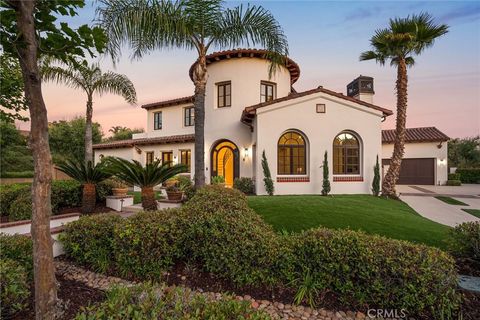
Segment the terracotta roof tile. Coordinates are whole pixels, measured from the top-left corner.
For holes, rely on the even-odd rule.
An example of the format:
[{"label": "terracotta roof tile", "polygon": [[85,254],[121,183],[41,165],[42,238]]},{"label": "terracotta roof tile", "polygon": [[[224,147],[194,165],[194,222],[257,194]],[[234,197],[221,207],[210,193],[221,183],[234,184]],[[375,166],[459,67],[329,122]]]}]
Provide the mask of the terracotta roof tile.
[{"label": "terracotta roof tile", "polygon": [[133,139],[116,141],[97,144],[93,145],[93,149],[99,149],[122,148],[126,148],[133,147],[139,145],[165,144],[191,142],[195,141],[194,134],[189,134],[187,135],[178,135],[162,137]]},{"label": "terracotta roof tile", "polygon": [[[435,127],[421,127],[417,128],[406,128],[406,142],[435,142],[448,141],[450,138],[442,132]],[[382,143],[388,144],[390,143],[394,143],[395,139],[395,129],[389,130],[382,130]]]},{"label": "terracotta roof tile", "polygon": [[193,95],[191,96],[183,97],[179,98],[162,101],[152,103],[143,105],[141,107],[148,110],[148,109],[161,108],[165,107],[178,105],[192,103],[194,102],[194,97]]}]

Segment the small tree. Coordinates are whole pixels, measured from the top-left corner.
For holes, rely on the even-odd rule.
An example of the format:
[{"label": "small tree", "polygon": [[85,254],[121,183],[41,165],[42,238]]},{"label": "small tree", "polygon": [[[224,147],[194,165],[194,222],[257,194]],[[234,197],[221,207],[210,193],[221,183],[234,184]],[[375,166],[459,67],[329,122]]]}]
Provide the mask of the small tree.
[{"label": "small tree", "polygon": [[374,196],[379,196],[380,192],[380,167],[379,165],[378,154],[376,158],[376,163],[374,167],[374,178],[372,184],[372,191]]},{"label": "small tree", "polygon": [[328,160],[328,156],[327,151],[325,151],[323,163],[323,176],[322,191],[322,195],[324,196],[328,195],[331,190],[331,188],[329,178]]},{"label": "small tree", "polygon": [[262,165],[264,177],[264,182],[265,188],[268,194],[268,195],[272,196],[274,193],[274,186],[269,167],[267,159],[265,154],[265,150],[263,150],[262,155]]}]

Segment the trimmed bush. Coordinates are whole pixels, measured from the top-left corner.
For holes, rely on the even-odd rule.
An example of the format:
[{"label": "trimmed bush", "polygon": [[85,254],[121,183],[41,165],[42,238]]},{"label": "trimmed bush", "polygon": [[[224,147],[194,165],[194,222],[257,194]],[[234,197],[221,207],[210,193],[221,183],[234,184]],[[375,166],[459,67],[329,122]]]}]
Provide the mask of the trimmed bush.
[{"label": "trimmed bush", "polygon": [[207,299],[205,296],[185,288],[180,287],[172,289],[159,286],[154,286],[150,284],[142,284],[131,288],[116,286],[107,293],[107,297],[105,301],[98,305],[88,308],[77,315],[76,320],[140,319],[151,320],[157,319],[168,320],[186,319],[195,320],[213,319],[260,320],[266,320],[271,319],[267,314],[261,311],[254,310],[248,301],[237,301],[231,296],[225,295],[219,300]]},{"label": "trimmed bush", "polygon": [[321,228],[312,230],[293,236],[292,245],[294,274],[301,278],[308,271],[318,287],[335,293],[343,303],[349,306],[360,306],[379,307],[385,309],[405,309],[411,315],[431,315],[431,313],[452,311],[458,307],[459,298],[455,291],[457,281],[454,260],[446,253],[440,250],[422,245],[416,245],[409,242],[389,239],[348,230],[334,230]]},{"label": "trimmed bush", "polygon": [[96,184],[96,197],[97,202],[101,203],[105,203],[106,199],[107,196],[111,196],[113,193],[112,189],[116,187],[117,182],[114,181],[114,180],[108,179]]},{"label": "trimmed bush", "polygon": [[452,255],[460,257],[468,258],[473,259],[480,262],[480,222],[465,222],[457,226],[449,231],[448,248]]},{"label": "trimmed bush", "polygon": [[52,192],[51,196],[52,206],[52,210],[54,214],[58,212],[60,208],[72,207],[76,207],[81,206],[82,196],[82,185],[74,180],[58,180],[52,182]]},{"label": "trimmed bush", "polygon": [[121,275],[125,277],[133,277],[144,279],[152,279],[159,278],[163,272],[172,267],[178,252],[178,236],[181,230],[176,227],[176,217],[179,211],[175,209],[169,209],[156,212],[141,212],[127,219],[125,223],[117,225],[114,232],[114,247],[116,266]]},{"label": "trimmed bush", "polygon": [[237,190],[217,185],[208,185],[198,190],[192,200],[190,201],[182,207],[182,211],[191,212],[192,215],[196,213],[198,214],[211,213],[220,210],[235,212],[241,212],[244,210],[249,208],[246,196],[241,192]]},{"label": "trimmed bush", "polygon": [[448,180],[460,180],[460,175],[457,173],[449,173],[448,176]]},{"label": "trimmed bush", "polygon": [[30,194],[30,184],[11,184],[9,185],[0,185],[0,208],[1,216],[8,216],[12,202],[16,199],[19,194],[26,193]]},{"label": "trimmed bush", "polygon": [[112,214],[100,214],[102,215],[86,216],[82,217],[78,220],[70,223],[65,226],[65,230],[60,236],[60,241],[64,244],[65,254],[79,264],[90,266],[96,270],[103,272],[107,271],[115,265],[114,238],[114,230],[116,226],[122,224],[123,220],[118,215]]},{"label": "trimmed bush", "polygon": [[19,171],[15,172],[2,172],[1,174],[1,178],[33,178],[34,174],[34,172],[32,171]]},{"label": "trimmed bush", "polygon": [[447,186],[461,186],[461,184],[462,184],[460,180],[448,180],[446,183]]},{"label": "trimmed bush", "polygon": [[28,220],[31,219],[32,213],[32,196],[29,189],[23,192],[19,193],[15,199],[11,203],[9,211],[9,220],[12,221]]},{"label": "trimmed bush", "polygon": [[0,296],[1,314],[2,318],[10,316],[24,309],[27,304],[27,300],[30,295],[30,292],[27,280],[28,278],[27,273],[21,264],[11,259],[0,259]]},{"label": "trimmed bush", "polygon": [[480,183],[480,168],[459,168],[456,170],[456,174],[458,174],[462,183],[472,183],[476,184]]},{"label": "trimmed bush", "polygon": [[0,260],[10,259],[15,261],[21,265],[27,273],[29,279],[33,279],[33,257],[32,259],[33,246],[31,238],[23,235],[7,235],[0,232]]},{"label": "trimmed bush", "polygon": [[233,187],[247,195],[251,195],[255,194],[255,187],[254,183],[252,179],[247,177],[243,177],[239,178],[235,178]]}]

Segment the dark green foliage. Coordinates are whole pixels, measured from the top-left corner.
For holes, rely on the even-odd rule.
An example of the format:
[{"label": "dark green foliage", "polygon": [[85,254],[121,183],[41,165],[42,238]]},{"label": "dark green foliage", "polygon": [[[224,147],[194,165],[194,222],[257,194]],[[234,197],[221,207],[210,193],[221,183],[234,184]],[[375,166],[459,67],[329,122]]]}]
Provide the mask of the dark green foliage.
[{"label": "dark green foliage", "polygon": [[64,208],[73,207],[77,207],[81,205],[82,192],[82,188],[81,184],[76,181],[72,180],[58,180],[52,182],[52,194],[51,198],[52,200],[52,210],[54,214],[58,213],[59,209]]},{"label": "dark green foliage", "polygon": [[323,169],[323,175],[322,190],[321,192],[323,196],[324,196],[328,195],[331,190],[331,188],[329,178],[328,158],[328,156],[327,151],[325,151],[323,163],[322,165]]},{"label": "dark green foliage", "polygon": [[141,128],[133,128],[133,129],[125,127],[120,126],[116,126],[109,129],[109,132],[112,132],[112,136],[108,138],[104,139],[104,142],[116,141],[121,140],[125,140],[132,139],[133,134],[139,133],[143,133],[145,129]]},{"label": "dark green foliage", "polygon": [[451,139],[448,143],[448,161],[450,167],[469,168],[480,168],[480,135],[479,136],[461,139],[457,138],[455,139]]},{"label": "dark green foliage", "polygon": [[449,173],[448,176],[448,180],[460,180],[460,174],[456,173]]},{"label": "dark green foliage", "polygon": [[0,260],[10,259],[16,261],[19,265],[23,267],[27,274],[28,279],[31,280],[33,279],[33,260],[32,256],[33,246],[31,238],[23,235],[7,235],[0,232]]},{"label": "dark green foliage", "polygon": [[197,191],[194,197],[195,201],[191,201],[183,206],[182,209],[192,214],[197,214],[199,215],[207,213],[213,213],[217,210],[223,210],[231,212],[241,212],[249,208],[248,205],[246,196],[238,190],[216,185],[210,185],[201,188]]},{"label": "dark green foliage", "polygon": [[32,171],[21,171],[17,172],[5,172],[1,173],[1,178],[33,178],[34,174],[34,172]]},{"label": "dark green foliage", "polygon": [[463,183],[459,180],[447,180],[446,185],[449,186],[461,186],[462,184]]},{"label": "dark green foliage", "polygon": [[473,259],[480,262],[480,222],[467,222],[461,224],[450,230],[449,234],[448,243],[449,252],[455,256]]},{"label": "dark green foliage", "polygon": [[63,172],[73,179],[82,184],[90,183],[91,184],[96,184],[110,177],[112,175],[106,171],[106,163],[100,162],[94,165],[90,160],[86,164],[83,159],[81,160],[69,160],[62,162],[57,166],[59,170]]},{"label": "dark green foliage", "polygon": [[1,177],[8,177],[10,171],[10,175],[15,175],[15,172],[33,171],[33,159],[31,151],[27,145],[27,138],[20,134],[20,132],[12,122],[0,121],[0,164],[1,162],[0,171]]},{"label": "dark green foliage", "polygon": [[113,194],[112,189],[115,187],[113,183],[108,179],[96,184],[96,190],[97,202],[105,202],[107,196],[111,196]]},{"label": "dark green foliage", "polygon": [[179,189],[184,192],[184,196],[186,201],[190,200],[195,194],[196,190],[191,179],[190,180],[190,175],[187,176],[183,175],[178,175],[178,176],[174,178],[177,180]]},{"label": "dark green foliage", "polygon": [[210,319],[211,320],[219,319],[252,320],[267,320],[271,319],[267,314],[253,309],[248,301],[239,301],[234,299],[234,297],[225,295],[219,300],[208,300],[201,294],[194,292],[187,288],[178,287],[173,289],[152,285],[147,283],[131,287],[115,287],[108,292],[106,301],[98,305],[90,307],[78,314],[76,318],[78,320],[134,319],[155,320],[159,319],[160,314],[162,320],[175,320],[179,319],[200,320]]},{"label": "dark green foliage", "polygon": [[479,184],[480,182],[480,168],[459,168],[455,171],[460,177],[460,179],[462,183],[470,183]]},{"label": "dark green foliage", "polygon": [[268,161],[265,154],[265,149],[262,153],[262,160],[261,162],[264,176],[264,180],[263,178],[265,188],[268,195],[272,196],[274,193],[274,184],[271,175],[268,163]]},{"label": "dark green foliage", "polygon": [[24,192],[19,194],[11,204],[8,215],[10,221],[30,220],[32,215],[32,196],[30,192]]},{"label": "dark green foliage", "polygon": [[476,218],[480,218],[480,209],[470,209],[462,208],[462,211],[466,212],[472,215],[478,217]]},{"label": "dark green foliage", "polygon": [[103,214],[99,215],[81,217],[79,220],[67,224],[65,231],[61,234],[60,239],[64,245],[65,253],[76,262],[82,265],[90,266],[94,269],[103,272],[107,271],[114,266],[114,258],[115,254],[114,249],[114,231],[115,227],[123,222],[121,218],[117,215],[111,214]]},{"label": "dark green foliage", "polygon": [[0,185],[0,204],[1,216],[8,216],[12,204],[15,199],[21,194],[26,193],[30,194],[30,184],[11,184],[9,185]]},{"label": "dark green foliage", "polygon": [[26,307],[30,292],[27,274],[24,268],[17,262],[11,259],[0,259],[0,304],[2,305],[1,312],[1,318],[7,318],[17,312],[22,310]]},{"label": "dark green foliage", "polygon": [[447,196],[436,196],[435,198],[446,203],[452,205],[456,205],[467,206],[469,205],[463,202]]},{"label": "dark green foliage", "polygon": [[[24,90],[23,79],[18,59],[12,55],[3,53],[0,56],[0,106],[3,106],[0,110],[0,121],[5,121],[12,123],[16,120],[25,121],[29,119],[25,117],[20,113],[27,110],[26,100],[24,96]],[[2,109],[5,108],[11,112],[6,112]]]},{"label": "dark green foliage", "polygon": [[379,196],[380,192],[380,169],[378,155],[377,155],[376,159],[376,163],[374,167],[374,178],[372,182],[372,192],[374,196]]},{"label": "dark green foliage", "polygon": [[242,191],[243,193],[247,195],[251,195],[255,194],[255,187],[254,183],[252,179],[247,177],[243,177],[239,178],[235,178],[233,187],[238,190]]}]

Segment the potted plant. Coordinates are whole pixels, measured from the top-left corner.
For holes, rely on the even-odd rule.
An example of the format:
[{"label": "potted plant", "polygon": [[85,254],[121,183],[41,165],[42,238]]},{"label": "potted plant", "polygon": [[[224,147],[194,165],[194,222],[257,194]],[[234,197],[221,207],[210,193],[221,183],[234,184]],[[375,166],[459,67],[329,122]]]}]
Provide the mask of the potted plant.
[{"label": "potted plant", "polygon": [[214,185],[219,185],[225,187],[225,178],[222,176],[215,176],[211,178],[211,184]]},{"label": "potted plant", "polygon": [[122,197],[126,196],[128,191],[128,185],[121,180],[117,178],[114,177],[110,179],[110,181],[112,186],[112,190],[113,196]]},{"label": "potted plant", "polygon": [[178,201],[182,200],[183,196],[183,192],[180,187],[178,183],[173,183],[175,184],[170,184],[166,189],[168,200],[177,201]]}]

